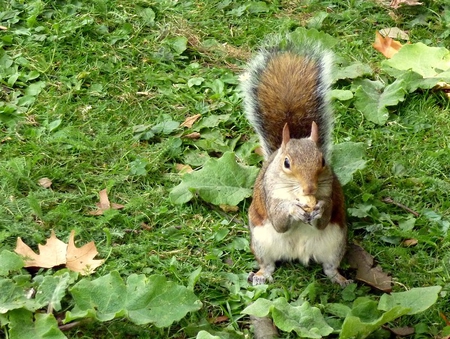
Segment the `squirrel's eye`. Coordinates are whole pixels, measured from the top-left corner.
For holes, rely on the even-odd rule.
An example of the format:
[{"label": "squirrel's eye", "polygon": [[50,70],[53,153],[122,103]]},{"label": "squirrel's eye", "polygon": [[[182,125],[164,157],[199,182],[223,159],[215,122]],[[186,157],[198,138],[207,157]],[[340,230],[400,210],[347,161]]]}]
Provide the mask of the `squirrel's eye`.
[{"label": "squirrel's eye", "polygon": [[284,168],[289,169],[290,169],[290,162],[288,158],[286,157],[284,160]]}]

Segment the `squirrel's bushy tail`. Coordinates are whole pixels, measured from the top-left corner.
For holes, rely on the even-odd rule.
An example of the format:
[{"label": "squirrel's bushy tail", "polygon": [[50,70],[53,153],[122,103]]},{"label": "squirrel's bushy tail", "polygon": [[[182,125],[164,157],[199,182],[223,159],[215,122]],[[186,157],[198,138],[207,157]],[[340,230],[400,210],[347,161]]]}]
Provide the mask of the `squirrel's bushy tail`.
[{"label": "squirrel's bushy tail", "polygon": [[250,62],[246,72],[243,76],[241,84],[244,95],[244,109],[248,119],[255,128],[259,136],[261,145],[264,151],[266,159],[281,146],[283,125],[288,122],[291,138],[300,138],[309,137],[313,120],[317,123],[319,128],[319,143],[326,160],[329,160],[329,150],[331,143],[331,128],[332,114],[330,106],[329,92],[331,81],[332,53],[324,48],[320,42],[306,39],[292,39],[288,37],[263,47]]}]

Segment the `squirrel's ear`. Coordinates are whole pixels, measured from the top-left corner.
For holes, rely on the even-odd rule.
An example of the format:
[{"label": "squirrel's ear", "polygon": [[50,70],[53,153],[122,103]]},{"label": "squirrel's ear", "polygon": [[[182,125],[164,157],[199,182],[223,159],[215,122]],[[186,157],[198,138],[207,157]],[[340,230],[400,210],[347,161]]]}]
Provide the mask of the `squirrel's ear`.
[{"label": "squirrel's ear", "polygon": [[286,122],[283,128],[282,137],[282,145],[286,145],[289,142],[290,138],[290,133],[289,128],[287,123]]},{"label": "squirrel's ear", "polygon": [[312,123],[310,139],[317,143],[318,143],[319,139],[319,133],[317,124],[313,121]]}]

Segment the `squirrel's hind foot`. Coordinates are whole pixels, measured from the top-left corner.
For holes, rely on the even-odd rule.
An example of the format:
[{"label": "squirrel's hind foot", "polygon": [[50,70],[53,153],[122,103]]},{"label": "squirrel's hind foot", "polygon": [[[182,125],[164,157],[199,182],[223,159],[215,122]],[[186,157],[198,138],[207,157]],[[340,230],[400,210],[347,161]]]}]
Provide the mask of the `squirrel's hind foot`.
[{"label": "squirrel's hind foot", "polygon": [[248,277],[248,279],[247,277],[248,282],[252,284],[253,286],[265,284],[268,282],[272,282],[273,280],[273,278],[271,276],[267,277],[260,271],[256,272],[258,273],[250,272]]}]

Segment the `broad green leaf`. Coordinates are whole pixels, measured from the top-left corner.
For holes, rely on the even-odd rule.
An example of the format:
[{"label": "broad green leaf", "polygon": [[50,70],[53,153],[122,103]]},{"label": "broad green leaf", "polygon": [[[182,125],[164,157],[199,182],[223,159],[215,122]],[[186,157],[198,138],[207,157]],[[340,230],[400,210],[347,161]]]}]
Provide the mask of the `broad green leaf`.
[{"label": "broad green leaf", "polygon": [[245,308],[242,312],[242,313],[259,317],[263,317],[267,316],[270,312],[272,306],[274,302],[263,298],[260,298]]},{"label": "broad green leaf", "polygon": [[269,11],[269,8],[266,2],[260,1],[253,1],[255,2],[250,2],[248,8],[249,13],[256,14],[261,13],[265,13]]},{"label": "broad green leaf", "polygon": [[168,44],[177,55],[181,55],[187,48],[187,42],[188,42],[187,38],[182,36],[177,36],[179,37],[172,38],[167,40]]},{"label": "broad green leaf", "polygon": [[38,81],[38,82],[30,84],[25,90],[25,95],[28,96],[37,96],[42,90],[46,85],[47,84],[43,81]]},{"label": "broad green leaf", "polygon": [[351,311],[345,319],[341,330],[340,337],[341,339],[354,338],[360,339],[361,338],[365,338],[384,324],[394,320],[403,315],[407,314],[410,309],[402,306],[396,306],[383,313],[377,309],[377,302],[367,297],[362,297],[355,300]]},{"label": "broad green leaf", "polygon": [[18,285],[16,281],[9,279],[0,278],[0,314],[3,314],[12,310],[17,309],[23,308],[32,311],[34,311],[42,307],[46,306],[46,303],[36,299],[26,297],[27,289],[23,287]]},{"label": "broad green leaf", "polygon": [[211,334],[206,331],[203,330],[197,333],[196,339],[221,339],[221,337],[220,336],[216,336]]},{"label": "broad green leaf", "polygon": [[24,265],[24,261],[23,260],[20,256],[15,253],[11,252],[7,250],[3,250],[0,254],[0,276],[8,276],[9,272],[13,271],[17,271],[21,269]]},{"label": "broad green leaf", "polygon": [[45,276],[42,282],[39,286],[36,293],[35,299],[40,303],[47,305],[51,305],[53,309],[57,311],[61,311],[61,300],[66,294],[70,281],[70,274],[67,272],[62,275],[58,276]]},{"label": "broad green leaf", "polygon": [[234,206],[246,198],[252,195],[252,187],[259,169],[254,167],[240,165],[236,162],[234,153],[228,151],[219,159],[209,159],[201,170],[185,174],[182,179],[182,182],[171,191],[169,196],[172,202],[177,203],[184,203],[188,201],[192,198],[194,193],[198,194],[204,201],[217,205],[224,204]]},{"label": "broad green leaf", "polygon": [[297,41],[301,42],[302,41],[320,41],[324,47],[330,49],[337,44],[339,40],[332,36],[328,34],[313,28],[308,29],[304,27],[299,27],[294,31],[290,35],[294,42]]},{"label": "broad green leaf", "polygon": [[75,285],[71,290],[75,305],[72,311],[66,313],[65,322],[83,318],[94,318],[101,321],[107,321],[119,317],[127,317],[133,322],[140,325],[151,323],[158,327],[169,327],[174,321],[178,321],[189,312],[200,309],[202,305],[194,293],[185,287],[166,280],[163,276],[156,275],[148,277],[135,274],[130,275],[125,283],[115,270],[107,275],[91,281],[84,279]]},{"label": "broad green leaf", "polygon": [[138,325],[152,323],[158,327],[169,327],[173,322],[181,320],[188,312],[195,311],[201,308],[202,304],[197,298],[194,293],[183,286],[178,285],[173,282],[167,281],[165,277],[156,275],[147,277],[143,275],[131,274],[127,280],[126,309],[129,319]]},{"label": "broad green leaf", "polygon": [[333,169],[337,176],[341,184],[344,185],[351,181],[354,173],[358,170],[364,169],[367,161],[364,160],[366,153],[366,146],[364,143],[346,142],[340,144],[334,145],[333,149],[332,158]]},{"label": "broad green leaf", "polygon": [[120,315],[123,315],[126,301],[126,288],[125,284],[117,271],[114,271],[106,275],[91,281],[87,279],[81,280],[70,289],[75,305],[72,311],[67,312],[65,322],[76,319],[93,316],[101,321],[106,321],[111,320]]},{"label": "broad green leaf", "polygon": [[410,309],[407,314],[411,315],[419,313],[424,311],[436,303],[438,295],[442,288],[441,286],[429,286],[431,287],[413,288],[409,291],[387,294],[383,294],[380,299],[378,306],[378,309],[386,311],[391,309],[397,306],[401,306]]},{"label": "broad green leaf", "polygon": [[430,47],[420,42],[413,44],[406,44],[390,59],[383,61],[382,68],[387,71],[391,68],[404,71],[411,70],[425,78],[437,77],[441,73],[444,71],[450,70],[450,51],[443,47]]},{"label": "broad green leaf", "polygon": [[252,304],[243,310],[242,313],[252,315],[259,317],[266,317],[270,312],[275,325],[281,330],[288,332],[295,331],[299,337],[306,338],[321,338],[330,334],[334,330],[325,321],[319,309],[311,306],[308,302],[304,302],[301,306],[293,306],[288,303],[285,298],[279,298],[273,301],[271,301],[261,298],[259,298]]},{"label": "broad green leaf", "polygon": [[355,107],[361,111],[367,119],[377,124],[381,125],[385,124],[389,116],[388,106],[393,106],[398,104],[398,102],[403,101],[407,92],[406,89],[406,84],[401,80],[397,80],[393,83],[385,87],[384,84],[379,81],[373,81],[365,79],[358,82],[359,86],[355,93]]},{"label": "broad green leaf", "polygon": [[144,8],[140,14],[140,15],[145,25],[146,25],[150,26],[154,24],[155,18],[155,12],[150,8]]},{"label": "broad green leaf", "polygon": [[342,67],[340,68],[336,68],[332,74],[333,82],[333,83],[339,80],[344,79],[353,79],[364,76],[365,75],[370,75],[374,72],[368,64],[364,64],[360,62],[355,62],[348,66]]},{"label": "broad green leaf", "polygon": [[331,97],[340,101],[344,101],[349,100],[353,98],[353,92],[349,90],[341,90],[335,89],[331,91]]},{"label": "broad green leaf", "polygon": [[58,324],[53,314],[41,313],[34,313],[35,318],[33,321],[33,313],[23,309],[15,310],[8,313],[10,333],[9,339],[61,339],[68,338],[58,329]]}]

